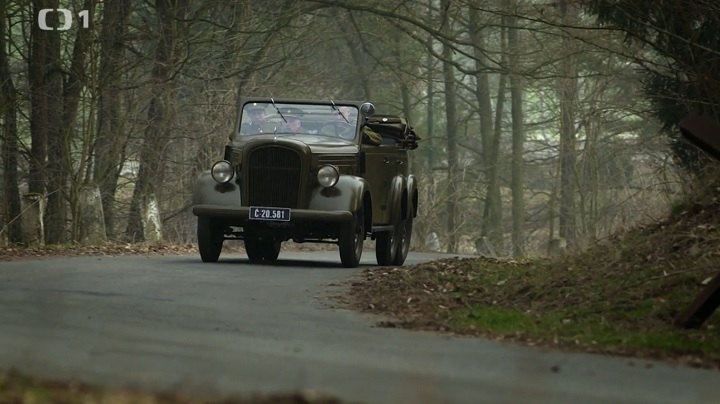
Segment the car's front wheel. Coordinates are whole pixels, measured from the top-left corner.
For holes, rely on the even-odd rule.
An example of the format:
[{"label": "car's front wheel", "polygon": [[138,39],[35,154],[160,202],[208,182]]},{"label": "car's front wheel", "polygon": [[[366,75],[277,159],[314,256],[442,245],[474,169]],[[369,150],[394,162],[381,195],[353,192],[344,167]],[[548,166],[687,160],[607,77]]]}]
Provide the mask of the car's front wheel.
[{"label": "car's front wheel", "polygon": [[339,238],[339,249],[341,261],[344,267],[352,268],[358,266],[362,255],[365,230],[364,208],[360,207],[356,212],[353,219],[350,223],[344,225]]},{"label": "car's front wheel", "polygon": [[266,262],[270,263],[277,260],[281,247],[281,242],[273,239],[268,239],[246,238],[244,242],[246,253],[251,262]]},{"label": "car's front wheel", "polygon": [[197,235],[198,241],[198,246],[201,258],[203,262],[217,262],[218,259],[221,252],[224,239],[223,236],[223,227],[221,223],[215,219],[204,217],[198,217]]}]

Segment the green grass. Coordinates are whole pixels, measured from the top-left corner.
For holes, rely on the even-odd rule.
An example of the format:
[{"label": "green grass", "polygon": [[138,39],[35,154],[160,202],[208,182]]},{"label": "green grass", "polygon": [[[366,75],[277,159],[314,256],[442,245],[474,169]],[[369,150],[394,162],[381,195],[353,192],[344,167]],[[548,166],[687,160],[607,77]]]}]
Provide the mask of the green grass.
[{"label": "green grass", "polygon": [[[623,353],[643,352],[659,356],[688,355],[701,356],[708,360],[720,360],[720,335],[701,330],[682,330],[669,326],[646,330],[629,328],[625,322],[619,322],[617,327],[603,315],[597,314],[585,316],[581,315],[582,310],[572,310],[544,312],[540,315],[524,312],[515,309],[478,305],[472,307],[454,310],[449,315],[445,324],[449,331],[460,333],[485,333],[490,335],[544,343],[548,345],[583,348],[593,351],[601,351]],[[643,304],[633,311],[621,313],[624,319],[629,321],[646,319],[654,309],[651,304]]]}]

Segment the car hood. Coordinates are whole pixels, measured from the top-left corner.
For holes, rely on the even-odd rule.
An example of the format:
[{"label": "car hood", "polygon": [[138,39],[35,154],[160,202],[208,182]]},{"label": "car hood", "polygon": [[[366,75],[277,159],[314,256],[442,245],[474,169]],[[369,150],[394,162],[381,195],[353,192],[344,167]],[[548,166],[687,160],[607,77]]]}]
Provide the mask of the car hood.
[{"label": "car hood", "polygon": [[313,153],[358,153],[359,147],[352,141],[334,137],[310,134],[283,134],[280,133],[276,134],[258,135],[242,137],[236,137],[234,143],[239,146],[260,143],[301,143],[309,147]]}]

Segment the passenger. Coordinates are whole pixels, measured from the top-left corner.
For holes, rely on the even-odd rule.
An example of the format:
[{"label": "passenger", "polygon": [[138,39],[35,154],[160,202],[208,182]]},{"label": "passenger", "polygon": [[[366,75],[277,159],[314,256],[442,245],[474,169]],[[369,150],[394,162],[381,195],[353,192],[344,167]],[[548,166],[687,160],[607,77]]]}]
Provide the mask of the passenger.
[{"label": "passenger", "polygon": [[[348,106],[342,106],[338,108],[338,122],[326,126],[328,127],[322,130],[327,133],[333,129],[338,136],[344,139],[352,140],[355,136],[355,130],[357,126],[358,112],[356,108]],[[362,125],[361,133],[362,135],[362,144],[378,145],[382,144],[382,136],[366,125]]]},{"label": "passenger", "polygon": [[336,132],[338,136],[344,139],[353,139],[355,136],[355,131],[357,124],[357,109],[353,107],[346,106],[342,106],[338,108],[338,118],[339,122],[336,127]]},{"label": "passenger", "polygon": [[243,114],[243,121],[241,125],[240,132],[241,135],[246,135],[264,133],[266,122],[265,107],[261,104],[255,103],[245,106],[245,114]]}]

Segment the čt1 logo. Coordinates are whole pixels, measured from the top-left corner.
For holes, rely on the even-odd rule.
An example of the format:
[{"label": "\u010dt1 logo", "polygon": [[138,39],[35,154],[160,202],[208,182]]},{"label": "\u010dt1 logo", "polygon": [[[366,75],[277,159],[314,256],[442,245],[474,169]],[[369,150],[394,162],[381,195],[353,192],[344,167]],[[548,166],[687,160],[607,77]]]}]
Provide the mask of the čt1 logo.
[{"label": "\u010dt1 logo", "polygon": [[[48,30],[67,31],[72,27],[73,21],[73,14],[70,10],[62,8],[56,9],[40,9],[38,15],[38,25],[41,30]],[[62,25],[55,27],[48,26],[48,13],[57,13],[62,16]],[[77,14],[80,20],[83,28],[89,28],[89,10],[82,10]]]}]

